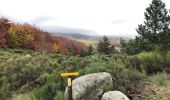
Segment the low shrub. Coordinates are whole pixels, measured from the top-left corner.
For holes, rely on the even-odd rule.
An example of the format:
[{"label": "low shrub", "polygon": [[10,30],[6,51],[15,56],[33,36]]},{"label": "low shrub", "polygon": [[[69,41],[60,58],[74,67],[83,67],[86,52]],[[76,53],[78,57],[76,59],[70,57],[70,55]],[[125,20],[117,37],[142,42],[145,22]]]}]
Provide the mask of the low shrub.
[{"label": "low shrub", "polygon": [[169,73],[170,73],[170,51],[168,51],[165,55],[166,59],[165,62],[166,60],[165,64],[166,68],[166,72]]},{"label": "low shrub", "polygon": [[47,84],[34,92],[34,95],[37,100],[53,100],[56,94],[57,89],[57,85],[54,83],[51,83]]},{"label": "low shrub", "polygon": [[137,55],[138,60],[139,58],[140,64],[140,69],[144,69],[148,74],[160,72],[165,70],[164,61],[164,59],[162,55],[158,52],[144,52]]},{"label": "low shrub", "polygon": [[168,85],[167,84],[167,80],[170,80],[168,78],[168,74],[164,72],[165,73],[158,74],[156,75],[154,81],[158,84],[164,86]]},{"label": "low shrub", "polygon": [[69,100],[65,97],[64,92],[61,91],[57,91],[55,96],[54,99],[55,100]]},{"label": "low shrub", "polygon": [[142,73],[136,70],[132,69],[124,69],[121,74],[127,79],[131,80],[132,81],[138,81],[142,80],[146,77],[145,73]]},{"label": "low shrub", "polygon": [[[29,55],[12,53],[10,52],[6,52],[2,51],[6,54],[0,56],[0,81],[0,95],[2,95],[5,97],[11,96],[11,93],[14,91],[22,92],[26,92],[39,87],[43,86],[48,81],[49,83],[52,79],[55,83],[56,82],[57,89],[60,89],[61,80],[60,79],[56,77],[59,73],[58,72],[62,71],[61,66],[54,60],[56,59],[51,59],[47,54],[43,53],[36,53]],[[55,80],[56,78],[60,80]]]}]

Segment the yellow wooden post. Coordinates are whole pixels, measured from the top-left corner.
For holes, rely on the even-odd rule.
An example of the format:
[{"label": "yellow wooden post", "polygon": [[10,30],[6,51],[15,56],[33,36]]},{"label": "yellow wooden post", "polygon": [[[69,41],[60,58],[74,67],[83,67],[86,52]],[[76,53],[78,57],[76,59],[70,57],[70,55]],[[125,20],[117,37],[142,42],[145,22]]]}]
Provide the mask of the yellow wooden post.
[{"label": "yellow wooden post", "polygon": [[61,73],[61,76],[64,77],[68,76],[67,82],[68,88],[68,99],[71,100],[72,100],[72,81],[71,77],[74,76],[76,76],[80,74],[77,72],[70,72],[68,73]]}]

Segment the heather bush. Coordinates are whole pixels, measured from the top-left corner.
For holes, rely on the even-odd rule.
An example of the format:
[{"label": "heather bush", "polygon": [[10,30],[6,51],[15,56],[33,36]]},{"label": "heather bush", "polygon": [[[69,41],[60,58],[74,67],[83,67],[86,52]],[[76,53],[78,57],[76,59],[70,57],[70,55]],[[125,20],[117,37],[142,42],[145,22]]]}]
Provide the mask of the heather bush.
[{"label": "heather bush", "polygon": [[139,59],[141,65],[139,66],[142,67],[148,74],[152,73],[155,73],[160,72],[165,70],[165,67],[164,62],[165,64],[164,57],[158,52],[142,52],[144,53],[139,53],[141,54],[137,55],[138,60]]},{"label": "heather bush", "polygon": [[[51,80],[56,81],[54,80],[58,74],[59,68],[61,68],[61,66],[54,60],[56,59],[51,59],[47,54],[43,53],[36,53],[32,55],[28,54],[27,55],[23,54],[12,53],[3,51],[3,53],[1,52],[3,55],[0,56],[0,62],[1,60],[0,67],[0,95],[10,95],[10,94],[12,91],[25,92],[32,90],[34,88],[43,86],[48,80],[48,82]],[[60,82],[62,81],[58,80],[56,83],[59,89],[61,83]],[[55,78],[49,77],[53,75],[54,76],[55,74]]]}]

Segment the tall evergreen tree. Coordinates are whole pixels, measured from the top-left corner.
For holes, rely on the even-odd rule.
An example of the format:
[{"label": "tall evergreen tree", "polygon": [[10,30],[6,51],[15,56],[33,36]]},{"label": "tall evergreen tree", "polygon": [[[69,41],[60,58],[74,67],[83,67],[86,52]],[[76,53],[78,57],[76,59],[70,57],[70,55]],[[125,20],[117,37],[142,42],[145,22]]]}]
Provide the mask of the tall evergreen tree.
[{"label": "tall evergreen tree", "polygon": [[106,54],[108,54],[112,53],[113,49],[113,47],[112,47],[110,42],[108,38],[105,36],[103,36],[103,40],[101,42],[100,40],[97,46],[97,48],[98,52]]},{"label": "tall evergreen tree", "polygon": [[[170,18],[168,11],[165,7],[165,3],[164,3],[160,0],[153,0],[150,5],[151,6],[147,7],[145,13],[144,11],[145,19],[144,24],[142,24],[138,25],[138,27],[137,31],[140,36],[141,40],[142,39],[144,40],[140,42],[144,42],[146,41],[150,44],[145,44],[149,46],[149,45],[156,46],[160,46],[161,41],[164,39],[164,34],[166,34],[168,32],[170,23]],[[149,48],[143,48],[144,50]]]},{"label": "tall evergreen tree", "polygon": [[92,55],[93,53],[93,46],[91,45],[89,45],[87,53],[87,55]]},{"label": "tall evergreen tree", "polygon": [[164,33],[160,33],[161,40],[160,41],[160,49],[166,51],[170,50],[170,30]]}]

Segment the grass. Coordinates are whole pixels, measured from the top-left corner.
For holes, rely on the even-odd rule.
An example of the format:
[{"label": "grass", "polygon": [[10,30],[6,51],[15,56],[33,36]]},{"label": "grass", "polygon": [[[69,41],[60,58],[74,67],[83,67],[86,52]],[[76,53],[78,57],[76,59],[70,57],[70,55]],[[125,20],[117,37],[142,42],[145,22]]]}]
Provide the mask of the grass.
[{"label": "grass", "polygon": [[30,98],[32,97],[28,94],[15,94],[14,96],[13,94],[12,100],[36,100],[32,98]]},{"label": "grass", "polygon": [[146,96],[146,100],[170,100],[170,84],[169,86],[170,82],[170,75],[166,73],[162,73],[148,77],[144,82],[145,83],[145,87],[143,91],[143,94],[145,98]]}]

